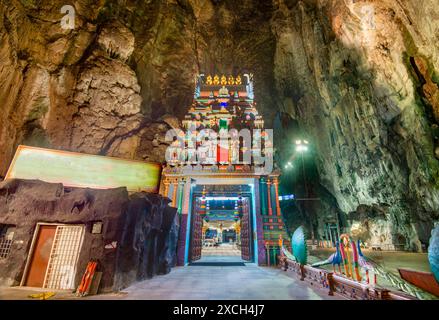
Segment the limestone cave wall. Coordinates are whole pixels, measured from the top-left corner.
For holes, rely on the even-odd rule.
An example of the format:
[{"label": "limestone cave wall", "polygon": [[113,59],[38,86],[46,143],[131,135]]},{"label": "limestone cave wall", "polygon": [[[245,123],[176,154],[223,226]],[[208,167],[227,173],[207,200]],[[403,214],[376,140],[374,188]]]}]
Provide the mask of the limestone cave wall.
[{"label": "limestone cave wall", "polygon": [[324,1],[288,3],[280,2],[271,22],[276,39],[275,77],[280,100],[279,108],[299,121],[316,148],[316,160],[321,183],[336,198],[339,208],[348,215],[353,232],[373,244],[401,244],[407,248],[420,249],[422,243],[427,244],[433,224],[438,219],[439,199],[438,187],[439,177],[438,111],[439,107],[437,77],[439,58],[437,40],[439,35],[438,10],[435,1],[383,1]]}]

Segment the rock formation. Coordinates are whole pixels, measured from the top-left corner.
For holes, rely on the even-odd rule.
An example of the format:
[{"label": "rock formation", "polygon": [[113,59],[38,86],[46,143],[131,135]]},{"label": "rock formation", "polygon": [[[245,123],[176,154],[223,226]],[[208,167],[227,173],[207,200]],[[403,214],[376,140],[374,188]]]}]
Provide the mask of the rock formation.
[{"label": "rock formation", "polygon": [[[321,203],[299,208],[315,227],[316,237],[321,235],[321,224],[335,213],[344,216],[342,226],[362,237],[363,241],[385,245],[397,244],[414,251],[427,244],[434,221],[439,219],[439,77],[438,22],[439,10],[435,0],[359,0],[276,0],[268,1],[196,0],[136,1],[132,0],[74,1],[76,12],[75,29],[67,30],[60,27],[62,2],[5,0],[0,3],[0,101],[2,105],[0,116],[0,175],[4,175],[16,147],[19,143],[162,162],[167,144],[163,136],[170,127],[177,126],[192,100],[195,76],[198,72],[225,73],[252,72],[256,78],[255,91],[259,111],[264,115],[267,125],[275,129],[278,162],[283,165],[293,154],[291,144],[297,136],[307,136],[314,151],[308,157],[307,171],[314,166],[317,173],[312,183],[314,196],[322,199]],[[282,188],[287,194],[292,183],[283,178]]]},{"label": "rock formation", "polygon": [[[169,200],[156,194],[136,193],[129,196],[126,188],[102,190],[77,188],[67,188],[62,185],[32,180],[9,180],[0,183],[0,226],[6,225],[13,226],[14,230],[12,247],[7,259],[0,259],[0,285],[12,286],[19,285],[25,271],[25,267],[37,223],[77,224],[85,227],[75,275],[74,285],[77,289],[87,265],[90,260],[98,261],[98,271],[102,272],[100,291],[117,291],[127,287],[134,282],[169,272],[176,262],[176,251],[178,228],[175,208],[168,206]],[[92,225],[96,222],[102,222],[102,233],[92,233]]]},{"label": "rock formation", "polygon": [[342,1],[317,1],[314,6],[302,1],[289,8],[287,3],[280,2],[272,23],[277,42],[275,61],[275,77],[279,92],[283,92],[282,108],[298,121],[316,147],[317,163],[321,183],[334,195],[341,210],[349,214],[355,228],[360,228],[365,240],[372,244],[399,244],[414,250],[422,248],[420,242],[428,244],[429,232],[438,217],[439,202],[438,183],[439,161],[434,155],[438,145],[437,119],[434,115],[437,108],[437,86],[434,81],[439,63],[437,41],[439,26],[434,20],[438,13],[432,1],[425,1],[420,5],[410,1],[358,1],[354,2]]}]

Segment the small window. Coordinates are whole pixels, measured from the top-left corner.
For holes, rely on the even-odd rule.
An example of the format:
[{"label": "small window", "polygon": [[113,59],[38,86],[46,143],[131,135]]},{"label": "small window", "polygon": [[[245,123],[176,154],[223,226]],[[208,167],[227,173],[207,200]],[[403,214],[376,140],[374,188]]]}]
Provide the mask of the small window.
[{"label": "small window", "polygon": [[15,230],[15,226],[10,225],[0,224],[0,259],[4,259],[7,258],[10,252],[12,244],[14,234]]}]

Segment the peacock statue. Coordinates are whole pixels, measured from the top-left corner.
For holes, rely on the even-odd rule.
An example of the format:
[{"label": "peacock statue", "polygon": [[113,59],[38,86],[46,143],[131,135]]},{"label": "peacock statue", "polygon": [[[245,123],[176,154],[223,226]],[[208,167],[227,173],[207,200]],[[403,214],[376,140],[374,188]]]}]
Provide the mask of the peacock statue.
[{"label": "peacock statue", "polygon": [[[373,263],[373,270],[379,275],[387,280],[395,287],[411,295],[416,297],[421,300],[437,300],[437,297],[419,288],[404,280],[390,272],[380,265],[376,263]],[[428,258],[430,265],[431,270],[437,281],[439,282],[439,226],[437,226],[432,230],[432,235],[430,239],[430,244],[428,250]]]},{"label": "peacock statue", "polygon": [[282,251],[285,256],[289,259],[293,261],[299,262],[300,264],[305,265],[307,262],[307,249],[305,237],[303,229],[303,227],[300,227],[295,230],[291,239],[292,249],[293,254],[292,252],[291,254],[282,244]]},{"label": "peacock statue", "polygon": [[[327,259],[313,264],[312,267],[318,267],[329,264],[333,264],[335,273],[335,265],[339,265],[339,273],[342,274],[340,266],[342,263],[344,267],[344,274],[349,278],[354,278],[351,267],[353,265],[356,275],[356,279],[359,283],[362,280],[358,269],[360,268],[366,271],[366,281],[369,285],[369,271],[373,271],[377,275],[388,281],[392,286],[397,288],[404,292],[423,300],[428,300],[437,299],[429,293],[424,291],[402,279],[371,259],[365,257],[361,249],[359,240],[355,243],[354,241],[348,242],[347,235],[342,235],[339,240],[346,239],[345,243],[336,241],[336,252]],[[352,250],[352,258],[347,249],[347,243],[349,243]],[[434,248],[435,243],[432,239],[431,242],[430,247]],[[432,260],[429,260],[433,270],[433,265]],[[434,254],[429,254],[429,256],[434,257]],[[429,253],[435,249],[429,249]],[[436,259],[436,269],[438,265]],[[439,258],[436,253],[436,258]],[[375,280],[373,285],[376,285]]]},{"label": "peacock statue", "polygon": [[342,258],[340,250],[340,244],[338,240],[336,243],[336,252],[330,255],[329,258],[323,261],[318,262],[311,265],[313,267],[319,267],[325,265],[332,264],[333,266],[334,272],[336,271],[335,268],[336,264],[338,267],[339,273],[341,273],[341,266]]},{"label": "peacock statue", "polygon": [[287,248],[285,248],[282,244],[282,251],[285,256],[289,259],[293,261],[297,261],[296,260],[293,254],[289,252]]},{"label": "peacock statue", "polygon": [[[364,255],[361,249],[360,242],[360,240],[357,240],[357,244],[358,260],[359,267],[364,270],[365,270],[366,276],[366,281],[369,285],[370,281],[369,276],[369,271],[375,270],[373,265]],[[374,282],[376,285],[375,281]]]},{"label": "peacock statue", "polygon": [[308,256],[304,230],[302,226],[299,226],[295,231],[292,236],[292,241],[291,239],[292,247],[293,254],[294,256],[296,261],[300,263],[302,265],[306,265]]},{"label": "peacock statue", "polygon": [[[359,263],[360,267],[366,271],[367,283],[369,283],[369,271],[373,271],[377,275],[378,275],[389,282],[395,287],[406,293],[416,297],[421,300],[434,300],[437,298],[435,296],[417,287],[402,279],[371,259],[365,257],[361,250],[359,241],[357,241],[357,246],[359,257]],[[375,280],[374,283],[376,285]]]}]

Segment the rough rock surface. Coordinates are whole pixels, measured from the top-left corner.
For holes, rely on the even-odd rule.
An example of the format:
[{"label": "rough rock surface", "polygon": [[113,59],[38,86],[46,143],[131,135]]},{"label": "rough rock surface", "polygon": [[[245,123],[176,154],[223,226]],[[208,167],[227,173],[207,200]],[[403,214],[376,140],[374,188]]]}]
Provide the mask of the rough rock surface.
[{"label": "rough rock surface", "polygon": [[[175,266],[178,225],[176,225],[176,209],[168,206],[169,200],[156,194],[138,193],[129,196],[126,188],[102,190],[77,188],[66,188],[62,185],[33,180],[9,180],[0,183],[0,224],[14,227],[13,241],[10,254],[7,259],[0,259],[0,284],[8,286],[19,285],[23,275],[27,258],[35,230],[38,222],[46,223],[77,224],[85,225],[85,231],[77,266],[74,284],[76,288],[79,284],[88,262],[92,259],[99,261],[98,271],[102,271],[103,275],[100,285],[100,291],[117,291],[127,287],[135,281],[170,272],[170,268]],[[97,221],[102,222],[102,234],[91,234],[92,224]],[[109,249],[104,247],[116,242],[116,249]]]},{"label": "rough rock surface", "polygon": [[354,2],[344,1],[317,1],[313,4],[299,1],[289,8],[287,3],[280,2],[272,23],[276,38],[275,77],[279,92],[283,93],[282,109],[298,121],[316,148],[317,162],[321,182],[336,198],[339,208],[345,213],[352,213],[349,217],[356,229],[360,225],[368,243],[386,245],[397,244],[409,249],[421,249],[421,243],[427,244],[433,222],[439,218],[439,163],[434,154],[438,144],[436,111],[437,105],[437,92],[436,75],[439,65],[439,55],[437,41],[439,26],[436,21],[439,12],[433,1],[425,1],[421,4],[410,1],[358,1]]},{"label": "rough rock surface", "polygon": [[127,211],[126,222],[121,239],[120,253],[120,257],[117,262],[117,268],[118,272],[115,279],[115,289],[120,290],[126,287],[127,284],[153,277],[158,274],[165,274],[170,272],[171,267],[175,266],[176,260],[176,253],[177,243],[176,239],[178,232],[174,225],[178,219],[175,208],[167,206],[169,199],[164,199],[159,195],[150,194],[146,197],[144,193],[133,195]]},{"label": "rough rock surface", "polygon": [[[0,101],[3,109],[0,115],[0,175],[4,175],[15,148],[21,143],[162,162],[166,145],[163,134],[179,120],[185,113],[192,100],[195,76],[198,72],[223,73],[251,72],[256,76],[255,91],[259,110],[265,117],[267,125],[275,128],[278,163],[283,166],[292,155],[291,142],[299,136],[306,136],[312,144],[313,154],[306,159],[314,160],[317,173],[316,186],[309,185],[313,195],[322,199],[322,204],[301,206],[317,236],[321,235],[321,226],[337,212],[347,218],[343,226],[362,234],[367,241],[385,245],[402,245],[407,249],[418,250],[427,243],[433,223],[439,219],[439,89],[438,6],[435,0],[359,0],[312,0],[234,1],[230,0],[104,1],[79,0],[74,2],[76,10],[76,27],[73,31],[59,28],[61,1],[30,1],[9,0],[0,2]],[[284,179],[283,186],[285,193],[290,193],[290,183]]]}]

